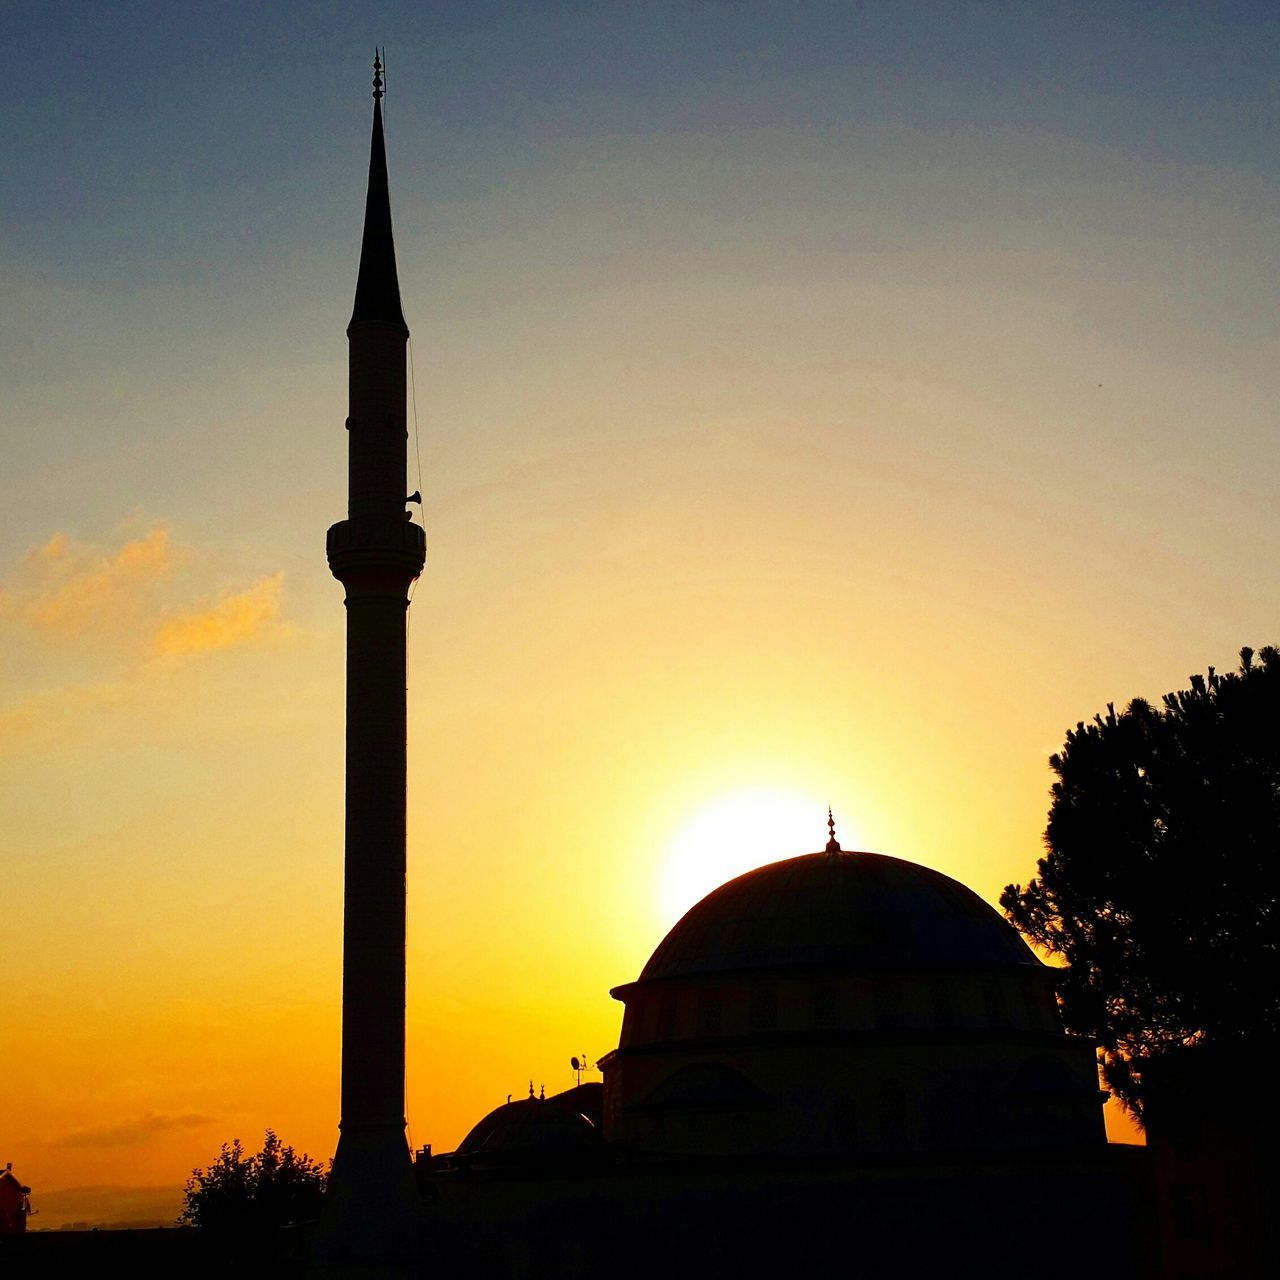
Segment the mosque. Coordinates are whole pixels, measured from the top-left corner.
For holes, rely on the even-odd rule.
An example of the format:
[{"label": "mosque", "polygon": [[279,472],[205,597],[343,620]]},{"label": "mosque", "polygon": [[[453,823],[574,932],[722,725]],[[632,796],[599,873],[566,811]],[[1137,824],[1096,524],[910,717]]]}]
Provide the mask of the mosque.
[{"label": "mosque", "polygon": [[405,325],[395,264],[377,62],[373,136],[357,291],[350,327],[349,516],[328,530],[329,565],[347,592],[347,748],[341,1135],[314,1250],[319,1267],[370,1274],[458,1273],[520,1277],[771,1276],[799,1268],[812,1276],[1000,1276],[1020,1273],[1141,1277],[1159,1275],[1148,1153],[1106,1143],[1094,1045],[1063,1032],[1051,974],[995,909],[953,878],[907,860],[841,848],[831,814],[825,848],[754,869],[709,893],[672,928],[635,979],[611,990],[624,1007],[619,1045],[598,1062],[604,1078],[553,1096],[511,1100],[477,1122],[454,1153],[410,1157],[404,1129],[405,705],[404,613],[408,588],[424,566],[425,538],[406,513]]},{"label": "mosque", "polygon": [[1142,1276],[1148,1273],[1150,1223],[1139,1151],[1107,1146],[1093,1046],[1061,1031],[1048,970],[997,912],[958,881],[900,858],[841,849],[833,828],[825,849],[760,867],[721,886],[695,905],[662,940],[636,980],[612,989],[625,1008],[619,1046],[600,1060],[603,1082],[505,1103],[476,1124],[453,1154],[418,1157],[417,1170],[434,1245],[459,1265],[492,1275],[768,1274],[798,1266],[815,1275],[997,1275],[1049,1265],[1102,1275]]}]

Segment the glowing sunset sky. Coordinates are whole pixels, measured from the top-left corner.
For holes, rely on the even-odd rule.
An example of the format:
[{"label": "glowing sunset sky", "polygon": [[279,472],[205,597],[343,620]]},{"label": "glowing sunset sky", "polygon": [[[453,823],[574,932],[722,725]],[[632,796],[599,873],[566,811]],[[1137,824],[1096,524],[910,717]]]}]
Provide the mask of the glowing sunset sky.
[{"label": "glowing sunset sky", "polygon": [[[699,876],[822,847],[829,802],[845,843],[912,858],[963,880],[988,899],[1033,872],[1047,805],[1048,755],[1077,720],[1280,638],[1278,15],[1274,5],[589,3],[447,4],[31,4],[0,12],[2,155],[0,730],[6,978],[0,998],[0,1154],[37,1191],[93,1183],[177,1183],[237,1133],[256,1145],[265,1127],[325,1158],[336,1140],[342,843],[342,591],[325,566],[324,529],[346,513],[346,341],[363,209],[374,41],[388,46],[387,135],[401,286],[414,349],[428,561],[410,613],[409,1100],[412,1139],[446,1150],[506,1094],[570,1085],[569,1055],[615,1046],[621,1011],[607,988],[634,978]],[[721,816],[760,801],[780,824],[763,851],[725,816],[731,852],[714,847]]]}]

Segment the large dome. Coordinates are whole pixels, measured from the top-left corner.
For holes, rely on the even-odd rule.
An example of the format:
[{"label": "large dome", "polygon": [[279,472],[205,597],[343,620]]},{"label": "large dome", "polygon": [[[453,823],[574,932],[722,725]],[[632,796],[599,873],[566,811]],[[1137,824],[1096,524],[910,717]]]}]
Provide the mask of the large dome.
[{"label": "large dome", "polygon": [[1039,967],[1040,961],[999,913],[964,885],[937,871],[901,859],[873,853],[837,851],[800,856],[755,869],[717,888],[689,910],[664,938],[641,973],[640,982],[687,976],[808,966],[837,966],[854,968],[1015,965]]}]

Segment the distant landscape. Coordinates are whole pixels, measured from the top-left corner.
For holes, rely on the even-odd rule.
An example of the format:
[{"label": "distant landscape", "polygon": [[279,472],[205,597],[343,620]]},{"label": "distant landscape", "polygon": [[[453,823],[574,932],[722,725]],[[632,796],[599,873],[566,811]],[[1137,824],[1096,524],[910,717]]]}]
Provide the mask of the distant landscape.
[{"label": "distant landscape", "polygon": [[175,1225],[183,1200],[181,1189],[173,1186],[128,1186],[99,1185],[76,1187],[32,1195],[32,1207],[39,1212],[30,1219],[30,1230],[94,1229],[135,1229]]}]

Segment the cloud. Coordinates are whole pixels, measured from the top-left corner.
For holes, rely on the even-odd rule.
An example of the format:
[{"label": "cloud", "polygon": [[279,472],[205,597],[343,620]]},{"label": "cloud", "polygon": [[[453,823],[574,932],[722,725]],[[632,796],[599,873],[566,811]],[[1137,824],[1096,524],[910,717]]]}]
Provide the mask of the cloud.
[{"label": "cloud", "polygon": [[279,630],[277,623],[283,582],[283,571],[261,579],[243,592],[225,595],[213,605],[180,613],[161,624],[154,634],[155,648],[161,655],[171,657],[222,649],[253,642]]},{"label": "cloud", "polygon": [[[264,576],[242,591],[228,585],[213,602],[173,599],[183,581],[209,563],[191,548],[175,546],[166,525],[156,522],[145,532],[113,547],[80,542],[62,530],[26,553],[0,588],[0,617],[16,624],[46,649],[50,640],[68,641],[75,647],[89,645],[97,656],[132,657],[134,661],[156,655],[172,657],[221,650],[287,632],[279,621],[284,572]],[[172,572],[179,564],[185,569],[181,576]]]},{"label": "cloud", "polygon": [[168,681],[197,679],[211,654],[289,638],[293,628],[281,618],[284,572],[263,575],[247,587],[210,578],[223,558],[216,547],[207,552],[177,544],[164,523],[154,522],[142,532],[131,530],[104,542],[81,541],[61,530],[22,556],[0,582],[0,644],[9,660],[0,674],[0,757],[12,757],[84,740],[109,724],[119,728],[121,715],[145,716],[161,692],[175,693]]},{"label": "cloud", "polygon": [[100,1149],[143,1145],[168,1134],[199,1128],[213,1123],[212,1117],[192,1113],[176,1114],[148,1113],[136,1119],[111,1125],[74,1132],[49,1141],[47,1145],[61,1148]]},{"label": "cloud", "polygon": [[6,591],[6,598],[16,601],[19,613],[42,633],[58,635],[78,635],[101,626],[104,620],[145,602],[154,584],[172,570],[174,558],[166,526],[155,525],[143,535],[126,542],[114,553],[102,554],[76,543],[64,532],[55,533],[46,543],[26,554],[17,586]]}]

